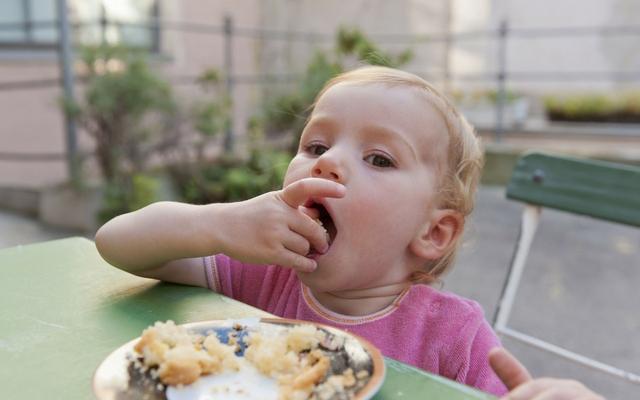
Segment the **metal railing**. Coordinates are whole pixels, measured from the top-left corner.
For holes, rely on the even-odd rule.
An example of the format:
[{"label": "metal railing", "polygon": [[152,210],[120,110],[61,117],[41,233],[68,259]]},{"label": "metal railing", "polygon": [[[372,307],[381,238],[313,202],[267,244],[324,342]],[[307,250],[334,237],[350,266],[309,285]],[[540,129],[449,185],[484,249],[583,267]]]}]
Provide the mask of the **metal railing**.
[{"label": "metal railing", "polygon": [[[72,68],[74,44],[71,33],[85,27],[99,25],[104,33],[109,26],[130,27],[144,29],[155,33],[157,41],[151,50],[159,50],[161,32],[173,31],[222,37],[224,43],[221,66],[225,79],[225,94],[232,99],[235,86],[245,84],[288,83],[295,82],[302,75],[295,73],[246,75],[234,73],[234,38],[261,40],[314,43],[335,41],[335,35],[314,32],[288,31],[236,26],[230,16],[224,16],[222,24],[214,24],[162,19],[157,7],[153,18],[145,23],[130,23],[110,20],[103,16],[95,21],[69,22],[66,13],[66,0],[57,0],[58,18],[54,21],[29,21],[29,30],[40,29],[57,29],[58,42],[53,45],[39,44],[43,48],[56,49],[60,65],[61,77],[48,77],[36,79],[13,81],[0,81],[0,92],[60,87],[64,90],[65,96],[73,96],[75,82],[85,80],[82,76],[74,77]],[[496,71],[482,74],[453,74],[447,70],[435,72],[429,71],[417,71],[422,77],[472,82],[492,82],[496,89],[495,132],[498,141],[505,132],[505,113],[508,83],[522,81],[551,82],[611,80],[624,81],[640,81],[640,72],[632,71],[517,71],[509,70],[507,64],[508,40],[551,39],[562,37],[581,37],[593,35],[608,36],[640,36],[640,25],[537,28],[511,28],[505,19],[496,29],[426,34],[373,34],[369,37],[379,45],[407,44],[414,47],[445,43],[450,45],[456,42],[471,42],[479,40],[491,40],[496,42]],[[70,176],[76,176],[78,155],[75,127],[71,119],[65,121],[66,133],[66,154],[33,154],[0,152],[0,161],[49,162],[66,157]],[[173,84],[193,84],[197,76],[168,76],[168,81]],[[224,145],[230,151],[234,146],[233,126],[228,124],[225,134]],[[25,23],[0,23],[0,32],[25,29]],[[0,52],[3,45],[0,41]]]}]

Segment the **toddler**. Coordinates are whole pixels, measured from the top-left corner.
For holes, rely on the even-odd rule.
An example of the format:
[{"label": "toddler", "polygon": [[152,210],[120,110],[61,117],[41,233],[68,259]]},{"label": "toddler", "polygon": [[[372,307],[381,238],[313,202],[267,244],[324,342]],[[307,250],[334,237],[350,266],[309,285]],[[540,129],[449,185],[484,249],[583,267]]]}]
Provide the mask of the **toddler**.
[{"label": "toddler", "polygon": [[431,287],[450,268],[467,216],[471,211],[483,156],[473,129],[442,95],[420,77],[385,67],[365,67],[342,74],[328,82],[317,98],[301,137],[298,152],[290,163],[281,189],[238,203],[195,205],[163,201],[111,220],[98,231],[95,241],[100,253],[110,263],[135,275],[185,284],[203,286],[279,316],[328,324],[366,337],[387,356],[500,396],[507,390],[488,365],[488,350],[500,344],[477,303]]}]

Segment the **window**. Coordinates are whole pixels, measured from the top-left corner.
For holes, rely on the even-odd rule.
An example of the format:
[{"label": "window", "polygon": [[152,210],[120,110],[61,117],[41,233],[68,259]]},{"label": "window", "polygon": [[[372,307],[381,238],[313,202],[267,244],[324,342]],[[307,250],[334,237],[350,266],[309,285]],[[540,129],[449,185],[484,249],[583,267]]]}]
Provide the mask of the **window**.
[{"label": "window", "polygon": [[55,0],[2,0],[0,3],[0,36],[0,46],[7,47],[30,47],[51,46],[55,43],[57,36],[57,31],[55,23]]},{"label": "window", "polygon": [[[122,44],[159,51],[159,28],[150,23],[159,17],[159,0],[67,0],[75,38],[77,43],[91,45],[104,43],[111,44]],[[57,0],[0,0],[0,48],[39,48],[54,47],[57,41],[56,6]]]},{"label": "window", "polygon": [[98,44],[102,43],[115,44],[124,44],[136,47],[148,48],[154,50],[158,49],[158,36],[157,28],[149,24],[158,16],[157,0],[70,0],[73,4],[73,19],[82,23],[76,33],[79,41],[84,44]]}]

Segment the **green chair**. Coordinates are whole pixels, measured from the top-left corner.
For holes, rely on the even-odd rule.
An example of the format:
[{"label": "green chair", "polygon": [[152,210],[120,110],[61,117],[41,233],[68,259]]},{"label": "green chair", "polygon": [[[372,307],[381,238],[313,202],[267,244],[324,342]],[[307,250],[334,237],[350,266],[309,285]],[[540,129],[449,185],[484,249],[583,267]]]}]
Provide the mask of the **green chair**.
[{"label": "green chair", "polygon": [[550,208],[612,222],[640,227],[640,167],[538,153],[529,153],[519,159],[507,187],[507,198],[525,203],[519,236],[508,273],[493,321],[494,328],[499,335],[508,337],[555,354],[578,363],[635,383],[640,383],[640,376],[583,356],[508,327],[508,319],[513,305],[529,251],[543,208]]}]

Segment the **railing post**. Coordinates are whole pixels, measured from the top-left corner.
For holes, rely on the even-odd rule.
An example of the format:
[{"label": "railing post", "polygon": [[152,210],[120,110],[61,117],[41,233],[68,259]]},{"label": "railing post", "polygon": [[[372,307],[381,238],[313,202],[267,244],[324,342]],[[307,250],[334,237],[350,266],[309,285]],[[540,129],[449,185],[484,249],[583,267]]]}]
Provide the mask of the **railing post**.
[{"label": "railing post", "polygon": [[[67,0],[57,0],[58,32],[59,38],[58,55],[62,78],[64,97],[66,102],[75,102],[74,91],[73,54],[70,31],[70,26],[68,17]],[[69,115],[65,112],[66,145],[68,174],[70,179],[73,184],[78,184],[80,176],[79,171],[79,161],[77,149],[77,132],[74,118]]]},{"label": "railing post", "polygon": [[104,4],[103,3],[100,7],[100,17],[99,21],[100,29],[100,41],[102,46],[106,46],[107,44],[107,34],[108,20],[107,15],[106,8]]},{"label": "railing post", "polygon": [[231,16],[227,15],[224,18],[224,64],[225,86],[225,91],[226,101],[229,102],[229,111],[228,120],[225,128],[224,147],[225,151],[232,152],[234,148],[233,125],[234,114],[233,97],[233,52],[232,42],[233,32],[233,22]]},{"label": "railing post", "polygon": [[161,37],[161,22],[160,18],[161,14],[160,3],[161,2],[157,1],[153,4],[152,12],[151,31],[151,51],[154,53],[160,53],[161,47],[160,43]]},{"label": "railing post", "polygon": [[23,4],[24,27],[25,37],[26,42],[33,42],[33,17],[31,7],[31,3],[28,1],[24,1]]},{"label": "railing post", "polygon": [[504,123],[504,112],[506,104],[506,81],[507,77],[506,66],[506,52],[508,29],[508,23],[506,19],[503,19],[500,23],[498,41],[498,69],[497,80],[496,105],[495,138],[497,142],[501,142],[505,130]]},{"label": "railing post", "polygon": [[453,40],[452,31],[452,8],[453,6],[451,2],[448,2],[445,9],[445,21],[446,25],[445,32],[444,48],[443,67],[443,87],[444,91],[448,96],[452,96],[453,92],[451,82],[451,66],[450,59]]}]

